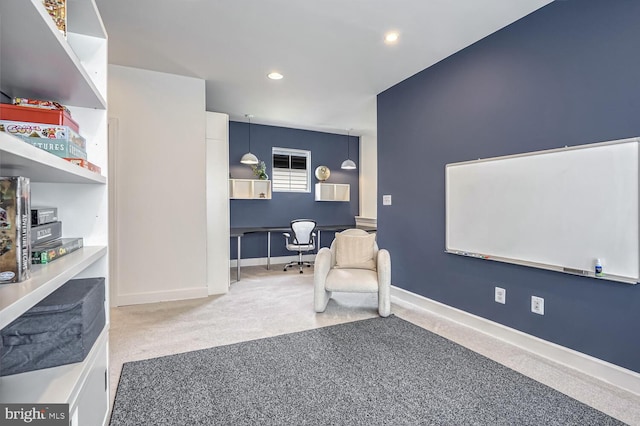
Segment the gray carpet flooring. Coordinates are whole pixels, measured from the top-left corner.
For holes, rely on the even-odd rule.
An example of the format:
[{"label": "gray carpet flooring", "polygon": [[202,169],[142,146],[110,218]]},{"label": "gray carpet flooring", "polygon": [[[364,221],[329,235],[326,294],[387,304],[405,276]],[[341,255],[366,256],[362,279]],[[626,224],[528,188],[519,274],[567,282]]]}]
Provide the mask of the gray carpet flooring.
[{"label": "gray carpet flooring", "polygon": [[553,389],[446,339],[394,316],[376,318],[257,340],[124,364],[112,411],[110,425],[442,425],[618,425],[622,423]]}]

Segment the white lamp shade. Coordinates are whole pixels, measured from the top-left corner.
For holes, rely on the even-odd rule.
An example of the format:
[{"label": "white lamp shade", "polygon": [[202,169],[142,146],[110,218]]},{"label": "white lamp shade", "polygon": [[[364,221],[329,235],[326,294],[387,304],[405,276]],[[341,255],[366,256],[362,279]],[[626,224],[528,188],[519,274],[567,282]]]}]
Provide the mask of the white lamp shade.
[{"label": "white lamp shade", "polygon": [[355,162],[349,159],[348,159],[344,161],[343,160],[341,167],[341,169],[350,170],[356,169],[357,168]]},{"label": "white lamp shade", "polygon": [[254,165],[259,163],[259,161],[257,157],[253,154],[249,152],[245,154],[241,158],[240,162],[243,164]]}]

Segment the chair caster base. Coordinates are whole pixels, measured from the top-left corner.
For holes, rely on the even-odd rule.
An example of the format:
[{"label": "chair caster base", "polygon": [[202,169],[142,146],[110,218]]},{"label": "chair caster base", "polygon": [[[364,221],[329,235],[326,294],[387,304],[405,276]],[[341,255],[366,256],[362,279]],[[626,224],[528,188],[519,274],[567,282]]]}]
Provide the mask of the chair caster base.
[{"label": "chair caster base", "polygon": [[305,266],[309,268],[313,267],[313,263],[310,263],[306,261],[305,261],[301,263],[299,262],[293,262],[284,266],[283,271],[287,272],[289,268],[299,268],[299,273],[303,274],[303,267]]}]

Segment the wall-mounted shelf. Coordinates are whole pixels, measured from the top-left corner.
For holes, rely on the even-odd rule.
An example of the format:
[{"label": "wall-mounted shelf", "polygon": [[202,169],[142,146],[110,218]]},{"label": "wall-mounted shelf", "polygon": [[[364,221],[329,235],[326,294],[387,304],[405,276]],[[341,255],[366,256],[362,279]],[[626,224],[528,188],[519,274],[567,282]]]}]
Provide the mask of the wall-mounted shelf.
[{"label": "wall-mounted shelf", "polygon": [[350,185],[348,184],[317,183],[315,185],[315,201],[327,201],[350,202]]},{"label": "wall-mounted shelf", "polygon": [[271,199],[272,197],[271,180],[240,179],[229,179],[229,193],[230,199]]}]

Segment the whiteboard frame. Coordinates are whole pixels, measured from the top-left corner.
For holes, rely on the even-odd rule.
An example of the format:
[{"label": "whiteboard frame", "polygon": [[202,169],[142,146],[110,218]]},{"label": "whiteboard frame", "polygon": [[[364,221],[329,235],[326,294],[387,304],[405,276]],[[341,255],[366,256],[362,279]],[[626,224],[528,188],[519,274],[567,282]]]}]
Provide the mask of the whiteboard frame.
[{"label": "whiteboard frame", "polygon": [[[600,147],[610,145],[634,143],[640,144],[640,137],[636,137],[610,141],[551,149],[531,152],[466,161],[453,163],[449,163],[445,165],[445,253],[485,260],[495,261],[514,264],[559,272],[568,274],[626,283],[635,285],[639,283],[640,277],[629,277],[606,273],[602,276],[596,276],[594,271],[583,270],[555,265],[535,262],[512,258],[496,256],[490,254],[469,252],[449,249],[449,234],[448,221],[449,201],[448,190],[449,186],[447,169],[451,167],[486,162],[547,154]],[[636,251],[640,258],[640,241]],[[640,168],[640,158],[636,158],[638,165]],[[640,228],[640,214],[638,219]],[[640,213],[640,204],[638,210]]]}]

